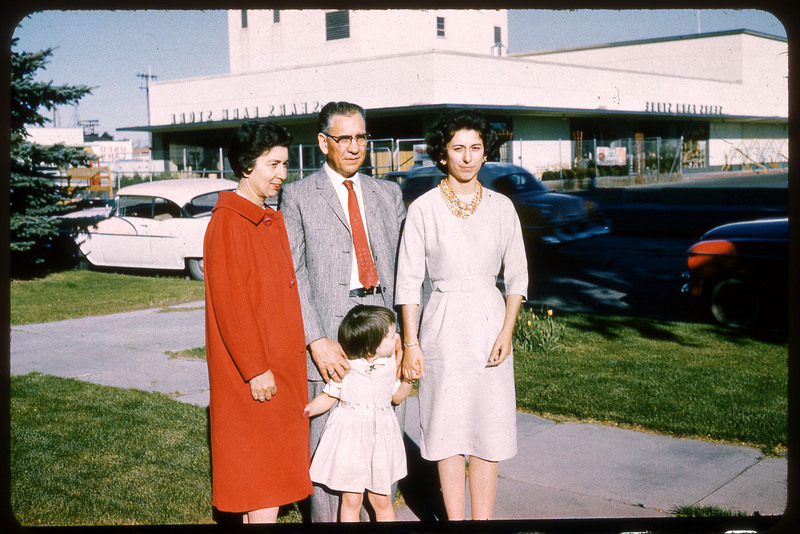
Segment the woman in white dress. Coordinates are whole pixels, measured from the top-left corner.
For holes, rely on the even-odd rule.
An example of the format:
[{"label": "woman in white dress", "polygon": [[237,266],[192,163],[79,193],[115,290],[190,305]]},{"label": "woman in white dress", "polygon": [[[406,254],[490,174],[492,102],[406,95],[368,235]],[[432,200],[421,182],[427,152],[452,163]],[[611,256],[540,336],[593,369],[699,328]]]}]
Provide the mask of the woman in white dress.
[{"label": "woman in white dress", "polygon": [[378,521],[394,521],[392,485],[407,474],[406,459],[402,434],[391,404],[400,404],[412,389],[412,379],[397,380],[398,362],[395,355],[399,339],[397,332],[394,313],[386,307],[359,305],[351,309],[342,321],[337,337],[350,361],[350,369],[341,382],[329,381],[321,394],[313,399],[306,407],[304,417],[313,417],[326,412],[338,401],[338,405],[326,422],[321,439],[312,459],[310,474],[312,480],[342,494],[340,516],[341,522],[358,522],[365,489]]},{"label": "woman in white dress", "polygon": [[[446,511],[450,520],[465,519],[466,459],[469,463],[469,485],[472,519],[491,519],[496,492],[497,462],[516,455],[516,407],[512,353],[512,334],[518,311],[528,288],[527,263],[519,219],[509,198],[481,186],[476,174],[498,147],[498,137],[480,112],[467,110],[444,115],[427,135],[428,154],[447,176],[437,187],[418,198],[409,207],[399,253],[395,303],[402,308],[404,349],[403,376],[420,379],[419,386],[422,458],[437,462]],[[417,329],[422,285],[427,273],[432,291],[422,310],[421,321]],[[505,299],[496,284],[501,270],[506,291]]]}]

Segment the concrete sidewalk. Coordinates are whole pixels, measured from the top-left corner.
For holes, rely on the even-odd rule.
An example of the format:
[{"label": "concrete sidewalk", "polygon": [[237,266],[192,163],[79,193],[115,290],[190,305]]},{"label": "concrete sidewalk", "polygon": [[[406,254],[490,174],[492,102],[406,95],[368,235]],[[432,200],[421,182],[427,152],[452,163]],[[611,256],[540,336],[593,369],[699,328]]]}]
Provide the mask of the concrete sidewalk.
[{"label": "concrete sidewalk", "polygon": [[[500,464],[495,519],[614,518],[668,517],[671,509],[681,505],[716,506],[749,514],[774,515],[783,514],[787,500],[787,459],[764,458],[757,449],[675,438],[594,424],[556,423],[530,414],[518,413],[518,455]],[[165,352],[204,346],[204,314],[202,301],[184,305],[11,328],[11,375],[38,372],[111,386],[161,392],[183,402],[208,406],[208,381],[205,361],[169,357]],[[429,520],[441,515],[434,466],[418,458],[419,429],[417,399],[411,397],[406,426],[410,465],[409,476],[401,484],[407,504],[398,511],[398,521]]]}]

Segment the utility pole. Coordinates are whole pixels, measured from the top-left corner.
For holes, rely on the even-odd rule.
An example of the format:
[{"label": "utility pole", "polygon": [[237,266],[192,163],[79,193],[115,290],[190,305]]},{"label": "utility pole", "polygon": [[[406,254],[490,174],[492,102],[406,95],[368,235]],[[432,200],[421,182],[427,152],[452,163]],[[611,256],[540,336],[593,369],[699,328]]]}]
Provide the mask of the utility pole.
[{"label": "utility pole", "polygon": [[[151,68],[149,65],[147,74],[140,73],[136,75],[143,80],[143,86],[140,86],[140,89],[144,89],[146,93],[147,113],[148,122],[148,126],[152,125],[151,124],[150,116],[149,93],[150,81],[158,78],[156,76],[151,74]],[[152,150],[152,133],[148,133],[150,149]]]}]

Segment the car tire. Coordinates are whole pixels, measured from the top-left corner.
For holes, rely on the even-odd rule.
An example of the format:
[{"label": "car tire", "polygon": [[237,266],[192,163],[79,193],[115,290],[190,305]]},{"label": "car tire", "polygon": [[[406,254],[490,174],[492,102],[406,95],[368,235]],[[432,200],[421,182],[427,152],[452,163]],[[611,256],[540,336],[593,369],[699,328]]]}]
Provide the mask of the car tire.
[{"label": "car tire", "polygon": [[758,288],[749,281],[738,278],[730,278],[721,281],[713,287],[710,297],[710,309],[715,319],[724,326],[735,328],[744,328],[752,326],[758,319],[762,308],[761,298]]},{"label": "car tire", "polygon": [[204,281],[204,270],[203,259],[202,258],[198,259],[187,259],[187,267],[190,275],[192,279],[200,281]]}]

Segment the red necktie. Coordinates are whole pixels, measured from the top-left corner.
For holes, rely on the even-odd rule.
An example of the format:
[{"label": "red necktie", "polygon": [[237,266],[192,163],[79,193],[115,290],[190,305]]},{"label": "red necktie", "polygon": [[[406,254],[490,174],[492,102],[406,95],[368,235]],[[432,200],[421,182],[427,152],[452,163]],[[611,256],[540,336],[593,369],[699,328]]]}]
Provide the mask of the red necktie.
[{"label": "red necktie", "polygon": [[370,251],[355,191],[351,180],[345,180],[344,184],[348,191],[348,207],[351,230],[354,244],[359,275],[359,280],[365,288],[369,289],[378,285],[378,275]]}]

